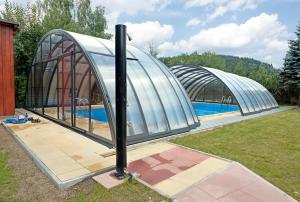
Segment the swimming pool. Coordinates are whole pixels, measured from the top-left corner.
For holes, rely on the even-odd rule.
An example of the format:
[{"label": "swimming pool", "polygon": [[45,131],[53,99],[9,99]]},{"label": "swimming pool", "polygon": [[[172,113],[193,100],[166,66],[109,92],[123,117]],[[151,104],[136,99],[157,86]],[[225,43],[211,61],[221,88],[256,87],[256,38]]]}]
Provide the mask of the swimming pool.
[{"label": "swimming pool", "polygon": [[[239,109],[239,107],[235,105],[228,105],[213,103],[193,103],[193,106],[197,116],[202,116],[215,114],[229,112],[238,111]],[[107,114],[105,109],[103,108],[99,108],[95,109],[92,109],[92,111],[91,118],[98,121],[104,122],[108,122]],[[76,112],[77,116],[79,116],[87,118],[89,117],[89,110],[77,110]]]},{"label": "swimming pool", "polygon": [[[98,121],[104,122],[108,122],[107,114],[105,109],[103,108],[99,108],[95,109],[92,109],[91,112],[91,118]],[[89,110],[77,110],[76,113],[77,116],[82,116],[80,117],[88,118],[89,116]]]},{"label": "swimming pool", "polygon": [[215,103],[193,103],[193,106],[197,116],[202,116],[215,114],[229,112],[238,111],[239,109],[240,108],[236,105],[227,105]]}]

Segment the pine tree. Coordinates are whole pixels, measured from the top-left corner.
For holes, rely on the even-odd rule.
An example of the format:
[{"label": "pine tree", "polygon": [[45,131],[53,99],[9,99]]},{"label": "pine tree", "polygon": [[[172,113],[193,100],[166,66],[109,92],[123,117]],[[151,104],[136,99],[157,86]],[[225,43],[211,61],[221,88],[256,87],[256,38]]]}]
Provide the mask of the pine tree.
[{"label": "pine tree", "polygon": [[295,34],[296,34],[296,39],[292,40],[289,41],[289,49],[284,60],[284,65],[283,70],[280,75],[281,77],[281,82],[283,85],[284,90],[286,91],[289,98],[293,98],[294,97],[298,98],[298,104],[300,108],[300,21],[298,26],[297,26]]}]

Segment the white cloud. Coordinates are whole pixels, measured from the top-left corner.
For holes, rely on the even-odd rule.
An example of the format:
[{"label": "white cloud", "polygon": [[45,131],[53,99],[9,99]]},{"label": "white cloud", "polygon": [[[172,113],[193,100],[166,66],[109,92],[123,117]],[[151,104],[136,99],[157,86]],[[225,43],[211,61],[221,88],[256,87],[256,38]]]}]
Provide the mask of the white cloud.
[{"label": "white cloud", "polygon": [[155,45],[163,43],[165,41],[170,40],[174,33],[174,28],[170,25],[165,24],[161,24],[157,21],[146,21],[148,22],[138,23],[131,23],[129,22],[125,23],[127,27],[128,34],[132,37],[132,41],[130,43],[142,49],[147,50],[150,44]]},{"label": "white cloud", "polygon": [[185,4],[186,9],[187,8],[194,7],[201,7],[206,6],[215,2],[217,1],[213,0],[187,0]]},{"label": "white cloud", "polygon": [[92,1],[93,6],[97,6],[99,4],[105,7],[105,9],[108,25],[109,30],[112,30],[114,25],[119,21],[119,16],[123,14],[132,15],[130,16],[135,15],[139,13],[139,12],[146,11],[152,12],[157,10],[159,11],[163,9],[168,6],[171,2],[171,0],[133,0],[129,1],[123,0],[104,0],[102,1]]},{"label": "white cloud", "polygon": [[187,27],[190,27],[198,25],[202,23],[202,21],[197,18],[193,18],[189,20],[186,24]]},{"label": "white cloud", "polygon": [[228,12],[231,12],[239,10],[255,9],[260,1],[258,0],[187,0],[185,3],[185,8],[200,7],[205,7],[212,12],[207,13],[207,21],[210,21],[218,17],[222,16]]},{"label": "white cloud", "polygon": [[4,4],[0,4],[0,12],[5,10],[5,5]]},{"label": "white cloud", "polygon": [[[161,55],[165,55],[174,54],[180,52],[190,52],[197,51],[201,52],[206,51],[212,51],[224,54],[232,54],[242,56],[251,57],[263,60],[268,56],[272,56],[273,63],[279,66],[282,64],[282,59],[287,49],[287,41],[285,40],[288,35],[286,27],[279,22],[277,14],[270,14],[263,13],[258,16],[248,19],[245,23],[239,24],[234,23],[224,24],[211,28],[203,30],[186,40],[181,40],[173,43],[169,42],[165,42],[158,47],[161,52]],[[267,57],[268,61],[271,57]]]},{"label": "white cloud", "polygon": [[228,1],[224,3],[217,5],[217,7],[211,15],[209,15],[208,20],[212,20],[218,17],[222,16],[226,13],[230,11],[235,11],[241,9],[241,10],[252,9],[256,8],[256,0],[236,0],[234,1]]}]

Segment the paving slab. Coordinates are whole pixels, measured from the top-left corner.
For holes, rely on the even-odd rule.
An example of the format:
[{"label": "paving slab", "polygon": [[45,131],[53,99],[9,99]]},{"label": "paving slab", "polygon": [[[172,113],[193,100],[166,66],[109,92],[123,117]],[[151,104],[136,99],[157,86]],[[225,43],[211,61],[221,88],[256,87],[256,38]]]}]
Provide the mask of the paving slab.
[{"label": "paving slab", "polygon": [[[184,191],[179,193],[173,197],[177,201],[199,201],[196,197],[203,198],[209,198],[208,202],[209,201],[234,202],[241,202],[239,201],[248,202],[248,201],[255,202],[279,202],[288,201],[293,202],[297,201],[279,189],[251,171],[242,165],[233,161],[228,167],[220,172],[215,173],[209,176],[205,180],[200,180]],[[190,197],[194,194],[193,198]],[[197,190],[198,192],[194,191]]]},{"label": "paving slab", "polygon": [[[32,123],[28,122],[24,124],[6,124],[2,123],[7,130],[9,130],[15,139],[25,150],[31,157],[38,166],[56,185],[58,187],[62,189],[75,184],[81,181],[87,177],[92,176],[96,174],[113,168],[114,162],[107,163],[103,166],[96,169],[91,169],[90,165],[94,162],[107,162],[109,161],[100,155],[114,150],[96,142],[73,131],[35,114],[23,109],[19,109],[19,113],[26,113],[30,116],[37,118],[37,117],[42,121],[39,123]],[[90,160],[89,164],[84,163],[89,160]],[[92,162],[89,158],[91,158],[93,157]]]},{"label": "paving slab", "polygon": [[103,186],[108,189],[110,189],[121,184],[125,182],[125,179],[120,180],[113,176],[113,173],[117,171],[114,170],[112,171],[110,171],[93,177],[94,180],[99,183]]},{"label": "paving slab", "polygon": [[177,201],[186,201],[190,202],[197,201],[235,202],[260,201],[272,202],[281,201],[295,201],[294,199],[279,189],[237,162],[228,160],[215,156],[193,150],[185,147],[177,146],[173,144],[173,148],[130,162],[127,170],[137,174],[137,179],[141,182],[165,196],[169,197]]},{"label": "paving slab", "polygon": [[[39,118],[42,122],[33,124],[29,122],[22,124],[2,124],[12,135],[15,139],[24,149],[30,156],[41,170],[54,182],[57,187],[62,189],[73,185],[88,177],[89,177],[112,170],[115,166],[115,150],[92,140],[67,128],[53,122],[23,109],[18,109],[19,113],[27,114],[35,118]],[[164,142],[156,142],[154,143],[144,144],[128,147],[128,162],[134,161],[152,155],[156,153],[160,153],[175,147],[174,145]]]}]

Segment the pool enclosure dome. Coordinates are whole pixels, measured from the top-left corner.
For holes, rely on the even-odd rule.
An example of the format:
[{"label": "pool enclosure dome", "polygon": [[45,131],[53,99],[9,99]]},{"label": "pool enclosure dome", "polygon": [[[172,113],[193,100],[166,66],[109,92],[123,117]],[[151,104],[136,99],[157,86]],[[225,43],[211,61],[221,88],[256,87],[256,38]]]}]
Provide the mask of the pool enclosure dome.
[{"label": "pool enclosure dome", "polygon": [[177,65],[170,68],[173,73],[178,79],[186,90],[191,100],[194,101],[215,102],[229,104],[237,104],[239,107],[242,115],[247,115],[260,112],[278,107],[278,105],[272,94],[267,89],[257,82],[251,79],[226,72],[217,69],[200,66],[188,65]]},{"label": "pool enclosure dome", "polygon": [[[115,139],[115,60],[114,56],[115,50],[114,42],[107,40],[62,30],[51,30],[41,40],[36,51],[29,76],[26,100],[27,108],[50,119],[114,145]],[[132,143],[186,131],[199,126],[199,122],[187,93],[180,83],[167,67],[155,58],[132,46],[127,46],[127,116],[128,144]]]}]

